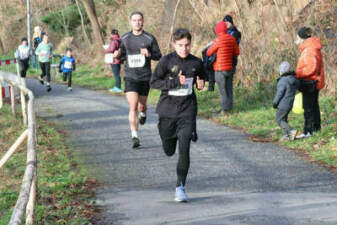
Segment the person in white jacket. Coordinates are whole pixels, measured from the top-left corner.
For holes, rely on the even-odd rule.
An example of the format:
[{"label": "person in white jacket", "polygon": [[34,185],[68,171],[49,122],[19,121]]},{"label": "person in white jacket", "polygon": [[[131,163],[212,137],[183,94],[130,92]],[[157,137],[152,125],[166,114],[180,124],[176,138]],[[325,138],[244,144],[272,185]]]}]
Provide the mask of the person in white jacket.
[{"label": "person in white jacket", "polygon": [[21,78],[25,78],[26,76],[27,71],[29,67],[29,61],[30,51],[27,38],[23,37],[21,41],[21,45],[18,46],[18,48],[15,53],[15,58],[17,59],[20,66],[20,74]]}]

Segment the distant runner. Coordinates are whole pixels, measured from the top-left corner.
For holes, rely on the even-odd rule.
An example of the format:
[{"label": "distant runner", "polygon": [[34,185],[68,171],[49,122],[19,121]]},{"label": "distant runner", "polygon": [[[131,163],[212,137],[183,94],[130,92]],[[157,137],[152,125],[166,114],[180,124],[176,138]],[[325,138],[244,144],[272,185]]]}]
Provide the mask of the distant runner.
[{"label": "distant runner", "polygon": [[29,50],[28,42],[27,38],[23,37],[21,41],[21,45],[20,45],[15,53],[15,58],[17,58],[20,66],[20,74],[21,78],[25,78],[26,77],[26,73],[29,67],[29,59],[30,53],[29,55],[30,48]]},{"label": "distant runner", "polygon": [[52,45],[49,41],[49,38],[47,34],[44,34],[43,37],[42,42],[40,43],[35,51],[35,53],[39,58],[40,65],[42,72],[41,77],[40,75],[39,80],[40,82],[43,86],[44,82],[43,78],[46,76],[47,84],[47,89],[48,93],[52,89],[50,85],[50,61],[52,57]]},{"label": "distant runner", "polygon": [[188,200],[185,190],[185,185],[190,163],[190,144],[195,132],[195,127],[197,112],[197,99],[193,89],[195,83],[197,86],[198,90],[202,90],[204,86],[204,82],[205,74],[202,61],[194,55],[190,54],[191,48],[191,33],[186,29],[176,29],[173,35],[173,43],[175,51],[161,58],[155,70],[151,80],[151,88],[161,89],[161,94],[156,111],[159,116],[159,121],[158,126],[159,132],[162,142],[163,149],[167,156],[172,156],[176,150],[178,140],[179,158],[177,165],[177,181],[176,186],[175,201],[184,202]]},{"label": "distant runner", "polygon": [[[125,61],[125,72],[124,76],[126,97],[128,101],[130,109],[129,110],[129,119],[132,141],[132,147],[136,148],[140,146],[140,141],[138,135],[138,130],[139,122],[142,126],[146,121],[146,114],[147,106],[146,108],[147,97],[149,93],[150,86],[149,82],[152,74],[151,67],[151,60],[158,60],[161,58],[161,54],[156,38],[143,30],[144,17],[142,13],[138,11],[131,13],[130,20],[132,31],[127,33],[122,36],[120,59]],[[115,57],[117,57],[119,53],[115,52]],[[136,116],[138,111],[138,117]]]},{"label": "distant runner", "polygon": [[67,48],[65,52],[65,54],[60,61],[59,66],[59,72],[62,73],[63,73],[63,80],[64,82],[68,80],[68,91],[72,91],[72,72],[76,70],[76,62],[72,54],[72,50],[71,48]]}]

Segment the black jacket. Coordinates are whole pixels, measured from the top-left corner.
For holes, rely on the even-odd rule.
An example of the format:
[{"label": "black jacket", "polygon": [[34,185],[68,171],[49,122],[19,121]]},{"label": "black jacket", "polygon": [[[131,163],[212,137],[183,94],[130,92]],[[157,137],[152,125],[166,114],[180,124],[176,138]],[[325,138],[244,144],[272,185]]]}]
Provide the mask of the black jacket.
[{"label": "black jacket", "polygon": [[[237,44],[239,45],[241,40],[241,32],[236,28],[237,27],[233,25],[231,28],[229,28],[227,32],[236,39]],[[234,57],[233,60],[233,67],[237,67],[236,66],[238,62],[238,58],[236,57]]]},{"label": "black jacket", "polygon": [[[123,62],[125,59],[125,73],[124,77],[126,80],[143,81],[149,81],[151,77],[152,72],[151,71],[151,60],[158,60],[161,58],[161,54],[159,46],[155,37],[148,33],[144,31],[141,35],[134,35],[131,31],[123,35],[120,48],[121,48],[121,54],[120,58]],[[140,55],[140,48],[147,48],[151,55],[150,57],[146,57],[145,64],[143,67],[130,68],[129,61],[130,55]]]},{"label": "black jacket", "polygon": [[296,76],[295,72],[289,72],[284,74],[278,79],[277,84],[277,91],[273,101],[273,106],[283,110],[289,110],[292,108],[296,91],[299,88],[300,84],[299,80],[294,76]]},{"label": "black jacket", "polygon": [[205,74],[202,61],[197,57],[190,54],[190,55],[185,58],[179,57],[177,53],[173,52],[161,58],[152,76],[150,84],[152,89],[153,88],[161,90],[161,94],[160,98],[158,102],[156,111],[160,117],[168,117],[170,118],[187,117],[189,116],[196,117],[197,113],[197,101],[196,96],[193,89],[191,95],[181,96],[175,96],[170,93],[173,89],[184,87],[180,85],[180,81],[178,75],[180,71],[188,78],[193,78],[193,87],[196,82],[198,75],[200,79],[204,80]]}]

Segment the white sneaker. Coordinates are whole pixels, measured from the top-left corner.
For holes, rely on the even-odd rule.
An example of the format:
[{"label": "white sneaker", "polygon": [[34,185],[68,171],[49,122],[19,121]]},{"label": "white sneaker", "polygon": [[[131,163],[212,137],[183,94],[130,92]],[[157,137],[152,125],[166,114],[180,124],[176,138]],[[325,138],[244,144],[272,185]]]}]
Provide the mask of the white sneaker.
[{"label": "white sneaker", "polygon": [[296,136],[296,139],[308,138],[312,136],[309,132],[305,134],[304,133],[300,135]]},{"label": "white sneaker", "polygon": [[188,200],[188,198],[186,194],[183,186],[180,186],[176,188],[175,197],[175,201],[180,202],[187,202]]}]

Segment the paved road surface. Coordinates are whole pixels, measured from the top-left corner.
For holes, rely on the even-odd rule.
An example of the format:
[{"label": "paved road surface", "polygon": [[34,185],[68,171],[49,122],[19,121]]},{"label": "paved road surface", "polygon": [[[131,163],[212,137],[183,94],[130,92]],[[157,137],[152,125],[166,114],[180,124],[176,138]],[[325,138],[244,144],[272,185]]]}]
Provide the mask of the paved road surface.
[{"label": "paved road surface", "polygon": [[238,131],[201,119],[198,120],[199,141],[191,146],[191,165],[186,189],[190,199],[189,203],[177,203],[173,202],[176,179],[175,169],[177,160],[177,154],[171,158],[166,157],[162,150],[156,126],[157,116],[154,112],[154,107],[149,108],[147,125],[141,127],[140,134],[142,146],[139,150],[131,150],[130,135],[127,118],[128,108],[124,98],[110,95],[104,92],[98,92],[77,88],[71,93],[66,91],[66,86],[53,85],[53,90],[49,93],[35,80],[29,80],[29,86],[37,97],[37,112],[39,116],[63,125],[70,131],[69,140],[76,150],[74,154],[78,155],[90,171],[105,186],[97,190],[97,202],[107,208],[98,224],[131,225],[183,224],[204,225],[222,224],[230,225],[337,225],[337,176],[316,165],[311,164],[295,155],[292,151],[284,149],[271,143],[255,143],[248,140],[247,136]]}]

